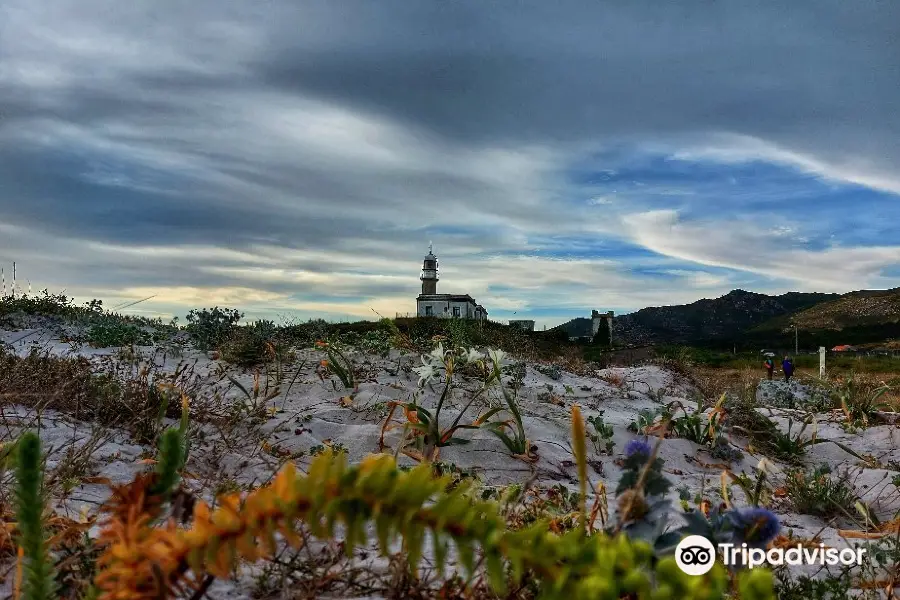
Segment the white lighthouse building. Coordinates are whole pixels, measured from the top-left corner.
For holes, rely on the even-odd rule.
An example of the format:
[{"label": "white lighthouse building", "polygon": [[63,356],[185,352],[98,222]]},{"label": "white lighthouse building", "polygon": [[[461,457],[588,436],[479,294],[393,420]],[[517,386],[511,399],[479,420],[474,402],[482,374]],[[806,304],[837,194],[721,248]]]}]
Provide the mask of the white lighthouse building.
[{"label": "white lighthouse building", "polygon": [[429,253],[425,256],[421,273],[422,289],[421,293],[417,298],[417,316],[424,317],[459,318],[482,320],[487,319],[487,311],[467,294],[437,294],[438,270],[438,259],[433,253],[433,247],[429,243]]}]

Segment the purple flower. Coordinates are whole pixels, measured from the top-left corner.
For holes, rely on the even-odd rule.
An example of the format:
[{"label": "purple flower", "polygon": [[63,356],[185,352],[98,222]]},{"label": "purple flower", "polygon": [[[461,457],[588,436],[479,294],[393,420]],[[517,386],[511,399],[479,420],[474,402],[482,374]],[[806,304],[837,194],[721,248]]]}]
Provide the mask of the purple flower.
[{"label": "purple flower", "polygon": [[754,545],[765,546],[779,534],[781,527],[778,517],[767,509],[755,507],[732,510],[729,515],[735,530],[741,541]]},{"label": "purple flower", "polygon": [[652,453],[652,449],[650,445],[643,441],[635,439],[627,443],[625,447],[625,454],[628,459],[636,455],[640,455],[649,458]]}]

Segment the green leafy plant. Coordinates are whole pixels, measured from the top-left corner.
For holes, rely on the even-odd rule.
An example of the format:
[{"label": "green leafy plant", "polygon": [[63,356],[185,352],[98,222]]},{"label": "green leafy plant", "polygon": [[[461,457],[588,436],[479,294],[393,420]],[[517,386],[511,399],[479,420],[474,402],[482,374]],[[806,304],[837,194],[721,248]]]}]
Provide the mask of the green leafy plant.
[{"label": "green leafy plant", "polygon": [[[422,366],[414,369],[420,376],[419,384],[424,385],[444,373],[444,387],[434,409],[430,410],[420,405],[416,396],[411,402],[389,402],[391,408],[382,428],[382,448],[384,443],[384,433],[399,426],[391,423],[395,410],[402,407],[407,420],[402,426],[413,435],[404,437],[398,450],[418,460],[431,461],[436,459],[442,446],[469,444],[470,440],[456,437],[456,433],[462,430],[484,429],[499,438],[515,456],[530,459],[528,442],[525,436],[524,427],[514,395],[504,388],[501,380],[503,352],[498,350],[489,351],[492,363],[491,368],[486,368],[483,355],[472,349],[465,351],[460,349],[446,351],[441,343],[427,356],[422,356]],[[454,376],[459,368],[478,364],[478,368],[473,371],[483,373],[482,386],[471,395],[452,423],[447,427],[441,426],[441,417],[444,407],[454,388]],[[499,382],[506,404],[489,410],[473,422],[463,423],[463,417],[471,406]],[[502,410],[508,410],[513,416],[512,421],[488,421]],[[410,442],[414,449],[405,448]]]},{"label": "green leafy plant", "polygon": [[359,347],[367,353],[383,357],[387,357],[395,343],[394,338],[396,334],[388,330],[380,329],[368,332],[363,335],[359,343]]},{"label": "green leafy plant", "polygon": [[[62,294],[52,294],[45,288],[37,295],[24,294],[15,296],[11,295],[0,296],[0,316],[18,313],[30,315],[36,315],[74,317],[80,312],[85,312],[90,309],[76,306],[73,299]],[[102,303],[98,300],[93,300],[91,306],[99,307]]]},{"label": "green leafy plant", "polygon": [[603,417],[604,411],[599,411],[599,415],[588,418],[587,421],[592,427],[594,431],[587,434],[593,445],[596,452],[612,455],[615,445],[613,438],[614,431],[612,426],[604,422]]},{"label": "green leafy plant", "polygon": [[785,486],[785,493],[799,513],[825,517],[831,517],[841,514],[846,514],[845,507],[854,505],[858,498],[852,487],[842,478],[831,477],[828,466],[821,466],[809,472],[801,469],[790,470],[786,475]]},{"label": "green leafy plant", "polygon": [[730,495],[728,488],[728,482],[729,480],[740,488],[743,492],[749,505],[755,507],[766,506],[770,500],[772,491],[771,488],[767,483],[768,474],[765,466],[765,458],[760,463],[755,479],[746,473],[736,474],[730,471],[724,471],[722,477],[722,495],[726,505],[731,506]]},{"label": "green leafy plant", "polygon": [[277,328],[273,322],[260,320],[243,327],[236,328],[227,339],[220,346],[222,359],[239,366],[248,367],[275,360],[279,351],[279,345],[275,338]]},{"label": "green leafy plant", "polygon": [[187,323],[186,329],[197,348],[203,351],[215,350],[232,335],[243,314],[235,309],[220,308],[217,306],[211,309],[191,310],[186,317]]},{"label": "green leafy plant", "polygon": [[353,362],[348,358],[340,343],[334,342],[330,342],[318,341],[316,345],[325,350],[329,358],[320,365],[328,370],[335,373],[341,382],[345,389],[356,391],[355,368]]},{"label": "green leafy plant", "polygon": [[182,395],[182,414],[178,428],[169,428],[160,436],[158,444],[159,454],[156,471],[158,476],[156,484],[151,493],[167,498],[178,481],[180,474],[187,462],[190,450],[190,441],[188,436],[189,418],[189,405],[187,397]]},{"label": "green leafy plant", "polygon": [[727,394],[723,394],[708,415],[704,413],[702,401],[698,401],[696,409],[689,413],[684,406],[677,402],[670,406],[677,405],[682,411],[682,416],[671,418],[670,425],[672,432],[676,435],[707,447],[713,447],[719,437],[721,424],[724,419],[725,412],[723,407]]},{"label": "green leafy plant", "polygon": [[503,408],[495,408],[478,418],[482,428],[488,431],[498,438],[514,456],[530,461],[535,460],[531,453],[530,443],[527,439],[520,410],[517,403],[516,393],[504,387],[501,380],[500,359],[497,351],[492,351],[493,361],[493,371],[490,379],[498,382],[506,404],[506,408],[513,417],[513,421],[496,421],[484,423],[487,419],[500,412]]},{"label": "green leafy plant", "polygon": [[103,321],[93,324],[87,331],[85,338],[88,344],[95,348],[118,347],[137,345],[149,345],[151,341],[151,334],[136,325],[122,322],[112,319],[104,319]]},{"label": "green leafy plant", "polygon": [[[809,448],[815,445],[823,443],[832,443],[853,456],[861,460],[867,460],[844,444],[835,440],[818,438],[814,415],[810,414],[805,417],[799,430],[794,433],[794,420],[790,418],[787,425],[787,433],[776,430],[772,431],[765,444],[775,457],[785,461],[797,463],[805,456]],[[814,426],[809,438],[804,437],[804,433],[810,425]]]},{"label": "green leafy plant", "polygon": [[24,577],[22,596],[25,600],[51,600],[55,595],[56,591],[54,570],[48,554],[44,514],[45,502],[42,490],[43,477],[40,439],[36,433],[29,431],[21,436],[17,444],[16,485],[16,499],[19,539],[19,544],[23,551],[24,563],[23,567]]},{"label": "green leafy plant", "polygon": [[[405,427],[413,431],[412,441],[416,451],[409,451],[403,447],[402,452],[414,458],[428,462],[435,460],[439,454],[439,448],[448,446],[469,444],[470,440],[454,436],[458,431],[469,429],[480,429],[477,423],[461,423],[462,418],[475,399],[470,400],[463,408],[449,427],[440,427],[440,417],[450,388],[449,381],[434,410],[431,411],[419,405],[416,399],[407,403],[391,403],[391,409],[386,419],[383,431],[387,431],[395,408],[399,406],[403,408],[408,420]],[[406,440],[400,444],[407,444]]]},{"label": "green leafy plant", "polygon": [[281,387],[271,382],[269,377],[264,378],[264,383],[258,371],[253,374],[253,385],[249,389],[229,373],[225,373],[229,381],[243,393],[247,401],[239,404],[235,403],[236,411],[235,416],[247,414],[254,420],[264,420],[266,417],[266,404],[281,394]]},{"label": "green leafy plant", "polygon": [[677,533],[667,531],[672,507],[671,502],[666,496],[672,484],[662,471],[664,461],[657,456],[662,439],[660,437],[654,446],[642,440],[632,440],[625,446],[625,458],[622,464],[622,476],[615,491],[617,499],[616,513],[619,521],[610,531],[617,532],[621,531],[633,539],[649,543],[657,554],[669,554],[677,543]]},{"label": "green leafy plant", "polygon": [[[333,539],[339,524],[343,533],[342,546],[349,557],[359,545],[367,544],[371,528],[376,532],[381,554],[387,554],[398,537],[402,538],[408,569],[414,574],[421,557],[424,539],[431,538],[438,572],[444,573],[451,542],[455,547],[457,560],[471,578],[481,576],[492,592],[504,597],[527,578],[539,596],[547,600],[577,598],[634,598],[638,600],[661,600],[672,598],[719,600],[732,591],[724,566],[717,565],[705,576],[691,577],[681,572],[672,556],[656,560],[649,545],[621,535],[591,534],[580,528],[561,534],[550,533],[546,520],[516,531],[507,529],[504,516],[496,502],[473,499],[471,484],[463,482],[450,491],[448,477],[435,478],[430,464],[405,471],[397,469],[394,459],[385,455],[368,456],[359,466],[347,466],[345,455],[327,453],[315,458],[306,475],[299,475],[291,462],[286,465],[271,484],[255,490],[242,500],[237,493],[223,499],[215,511],[198,501],[190,529],[151,527],[146,519],[128,529],[128,537],[114,535],[123,528],[116,519],[102,534],[109,545],[100,560],[102,568],[96,580],[99,591],[107,598],[135,596],[139,590],[163,590],[157,594],[165,599],[189,577],[229,577],[240,560],[253,562],[275,554],[275,534],[297,548],[311,535],[323,539]],[[774,596],[769,572],[758,569],[735,577],[742,600],[771,600]],[[123,496],[142,500],[144,496],[132,492]]]},{"label": "green leafy plant", "polygon": [[669,415],[663,408],[656,409],[641,409],[638,413],[636,418],[627,427],[628,431],[641,435],[647,435],[657,423],[660,418],[666,420]]},{"label": "green leafy plant", "polygon": [[792,577],[789,571],[785,570],[776,571],[777,582],[776,591],[778,600],[844,600],[851,597],[862,598],[868,598],[868,595],[855,595],[859,590],[855,589],[853,578],[848,572],[816,578],[805,575]]},{"label": "green leafy plant", "polygon": [[867,427],[880,411],[886,409],[886,405],[880,398],[892,388],[888,385],[882,385],[874,389],[870,389],[857,383],[856,379],[851,375],[837,393],[840,404],[849,424],[856,426]]}]

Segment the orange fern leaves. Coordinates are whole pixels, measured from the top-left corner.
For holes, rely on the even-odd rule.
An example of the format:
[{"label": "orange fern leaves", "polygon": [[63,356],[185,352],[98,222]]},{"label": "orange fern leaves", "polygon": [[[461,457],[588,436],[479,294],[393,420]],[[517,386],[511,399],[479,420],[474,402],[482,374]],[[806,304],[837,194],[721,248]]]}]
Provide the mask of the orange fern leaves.
[{"label": "orange fern leaves", "polygon": [[95,580],[100,600],[145,600],[170,597],[177,590],[194,585],[183,577],[185,571],[180,559],[184,554],[184,546],[176,532],[173,522],[161,528],[150,527],[150,519],[145,515],[139,515],[136,511],[125,523],[114,519],[102,533],[108,546],[98,562],[98,574]]},{"label": "orange fern leaves", "polygon": [[175,533],[176,528],[173,520],[162,527],[153,527],[154,523],[162,513],[163,499],[150,493],[157,479],[156,473],[138,474],[131,484],[113,487],[113,497],[102,507],[108,516],[101,529],[99,542],[105,550],[98,560],[98,574],[95,580],[100,600],[136,600],[165,598],[188,583],[182,576],[184,570],[179,557],[184,554],[184,545]]},{"label": "orange fern leaves", "polygon": [[[293,464],[288,462],[271,483],[252,492],[242,499],[238,493],[221,497],[215,511],[201,501],[194,506],[192,526],[180,530],[171,519],[164,527],[153,527],[153,518],[142,512],[148,496],[135,492],[118,494],[135,500],[127,512],[120,506],[101,533],[107,547],[100,564],[101,572],[96,581],[102,600],[126,600],[170,597],[171,591],[187,584],[195,587],[197,580],[185,581],[189,570],[198,576],[206,574],[227,578],[239,560],[253,561],[276,553],[276,535],[298,548],[305,542],[297,529],[303,527],[313,536],[333,539],[338,521],[346,526],[345,547],[347,551],[366,540],[365,523],[373,518],[385,549],[389,534],[411,535],[412,528],[438,528],[458,539],[481,539],[488,529],[499,527],[500,516],[489,518],[485,508],[480,509],[484,517],[470,521],[464,517],[471,509],[471,501],[462,495],[461,489],[438,498],[433,506],[428,501],[448,486],[449,478],[434,478],[430,467],[421,467],[406,473],[397,471],[394,459],[387,455],[369,455],[356,466],[348,466],[344,453],[325,452],[312,462],[307,474],[299,474]],[[420,549],[417,543],[410,546],[410,563],[415,564]]]}]

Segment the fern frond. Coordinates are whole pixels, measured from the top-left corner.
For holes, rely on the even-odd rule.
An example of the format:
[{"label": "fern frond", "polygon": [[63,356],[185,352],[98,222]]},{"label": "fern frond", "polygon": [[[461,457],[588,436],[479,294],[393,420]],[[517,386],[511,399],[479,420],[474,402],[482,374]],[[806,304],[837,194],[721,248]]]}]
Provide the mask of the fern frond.
[{"label": "fern frond", "polygon": [[[109,516],[101,531],[99,543],[105,550],[96,563],[99,571],[93,585],[100,600],[154,599],[170,597],[173,592],[193,584],[184,575],[184,568],[180,565],[181,548],[169,548],[168,544],[176,525],[170,521],[160,528],[152,527],[161,514],[164,503],[162,496],[152,493],[158,486],[159,477],[157,473],[144,473],[137,476],[131,485],[114,487],[112,497],[104,507]],[[163,578],[162,573],[170,574]]]},{"label": "fern frond", "polygon": [[[180,585],[188,567],[198,576],[204,573],[226,578],[240,559],[251,561],[274,554],[277,534],[297,548],[304,542],[298,530],[302,526],[319,538],[333,538],[337,524],[343,524],[346,550],[367,542],[364,525],[373,522],[383,553],[397,536],[402,537],[412,569],[420,558],[426,533],[430,533],[442,559],[447,542],[453,541],[463,566],[472,574],[476,549],[481,549],[488,578],[495,591],[503,591],[509,573],[516,584],[528,573],[540,578],[544,598],[575,598],[618,597],[633,593],[639,598],[649,598],[650,581],[663,580],[682,598],[722,598],[728,579],[721,566],[702,578],[682,575],[672,561],[662,560],[654,573],[652,550],[647,544],[603,535],[586,536],[583,530],[555,536],[543,522],[519,531],[509,531],[497,503],[473,499],[465,483],[447,492],[450,477],[434,477],[431,466],[425,464],[406,472],[399,471],[391,455],[369,455],[358,466],[348,466],[344,453],[335,454],[328,452],[313,460],[307,475],[298,474],[292,463],[288,463],[268,486],[257,489],[242,500],[239,494],[223,496],[216,511],[201,502],[195,507],[193,524],[189,530],[180,530],[170,524],[162,528],[148,528],[148,520],[133,510],[126,523],[115,523],[106,535],[115,541],[101,559],[101,573],[96,582],[105,599],[147,598]],[[680,576],[667,573],[673,566]]]}]

